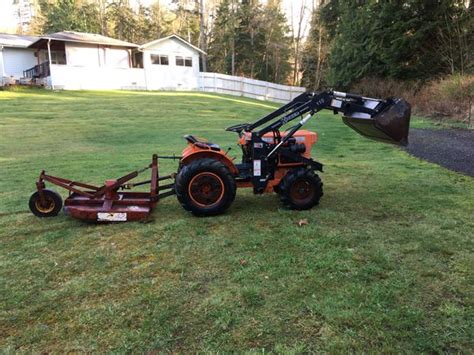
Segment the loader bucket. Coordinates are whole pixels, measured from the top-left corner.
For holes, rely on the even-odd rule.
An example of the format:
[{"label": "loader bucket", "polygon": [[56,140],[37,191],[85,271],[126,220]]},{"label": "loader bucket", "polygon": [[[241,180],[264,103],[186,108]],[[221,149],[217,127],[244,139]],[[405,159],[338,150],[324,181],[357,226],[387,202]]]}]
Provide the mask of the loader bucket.
[{"label": "loader bucket", "polygon": [[408,137],[411,109],[410,104],[402,99],[392,98],[387,100],[388,104],[381,112],[372,117],[363,113],[355,113],[343,117],[344,123],[360,134],[368,138],[388,143],[406,146],[408,143]]}]

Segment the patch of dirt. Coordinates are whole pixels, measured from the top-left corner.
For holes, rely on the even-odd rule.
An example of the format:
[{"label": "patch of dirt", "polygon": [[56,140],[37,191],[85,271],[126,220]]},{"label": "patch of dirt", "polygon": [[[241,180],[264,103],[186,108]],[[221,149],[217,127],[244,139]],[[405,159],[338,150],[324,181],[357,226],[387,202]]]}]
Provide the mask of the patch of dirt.
[{"label": "patch of dirt", "polygon": [[460,172],[474,177],[474,130],[452,129],[411,129],[409,135],[409,145],[405,148],[408,153],[427,161],[438,164],[453,171]]}]

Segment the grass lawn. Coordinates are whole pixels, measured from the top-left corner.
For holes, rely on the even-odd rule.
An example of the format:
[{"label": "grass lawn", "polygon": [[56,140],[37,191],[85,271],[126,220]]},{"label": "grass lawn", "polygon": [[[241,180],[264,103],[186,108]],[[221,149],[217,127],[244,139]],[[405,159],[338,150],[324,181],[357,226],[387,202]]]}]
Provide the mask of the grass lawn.
[{"label": "grass lawn", "polygon": [[[154,151],[163,154],[179,153],[185,145],[182,135],[192,133],[233,148],[230,155],[239,156],[235,134],[223,130],[229,125],[253,120],[272,110],[277,105],[239,98],[197,93],[115,92],[57,92],[23,90],[0,93],[0,348],[7,351],[48,352],[77,351],[145,351],[248,350],[284,352],[328,351],[333,352],[471,352],[473,348],[473,282],[474,179],[419,160],[394,147],[364,139],[344,125],[338,116],[323,112],[307,126],[320,134],[313,153],[325,166],[323,177],[325,193],[319,206],[309,211],[298,212],[281,209],[277,195],[253,196],[250,191],[240,190],[230,210],[223,216],[199,219],[183,211],[173,196],[162,201],[153,214],[153,222],[106,225],[86,224],[60,214],[57,218],[39,219],[30,214],[27,204],[39,171],[45,169],[52,174],[98,183],[148,164]],[[174,171],[176,164],[168,161],[161,164],[161,173]],[[308,219],[309,225],[298,226],[299,219]],[[426,126],[425,122],[415,121],[413,126]]]}]

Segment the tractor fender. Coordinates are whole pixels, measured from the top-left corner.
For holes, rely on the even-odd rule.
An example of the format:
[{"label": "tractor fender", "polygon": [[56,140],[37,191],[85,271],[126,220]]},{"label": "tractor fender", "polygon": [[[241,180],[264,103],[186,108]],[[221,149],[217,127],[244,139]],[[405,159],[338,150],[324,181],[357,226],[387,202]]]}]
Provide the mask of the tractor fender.
[{"label": "tractor fender", "polygon": [[208,158],[219,160],[221,162],[226,166],[227,166],[231,173],[236,176],[239,172],[232,159],[226,155],[224,151],[220,150],[219,151],[197,147],[195,145],[191,145],[184,149],[182,153],[182,157],[180,162],[182,165],[186,165],[193,161],[197,159]]}]

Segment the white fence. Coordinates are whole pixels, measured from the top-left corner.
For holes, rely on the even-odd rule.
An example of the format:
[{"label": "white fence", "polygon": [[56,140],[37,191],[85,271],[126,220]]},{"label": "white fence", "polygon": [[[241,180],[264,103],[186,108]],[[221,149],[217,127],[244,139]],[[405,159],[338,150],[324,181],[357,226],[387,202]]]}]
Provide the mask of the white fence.
[{"label": "white fence", "polygon": [[209,73],[200,73],[200,90],[208,92],[212,92],[240,96],[262,100],[272,101],[282,103],[287,103],[297,96],[306,91],[306,89],[302,87],[298,87],[276,84],[264,81],[215,73]]}]

